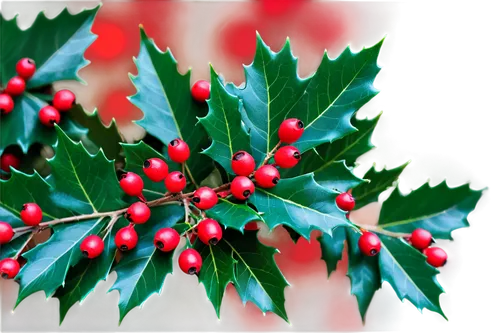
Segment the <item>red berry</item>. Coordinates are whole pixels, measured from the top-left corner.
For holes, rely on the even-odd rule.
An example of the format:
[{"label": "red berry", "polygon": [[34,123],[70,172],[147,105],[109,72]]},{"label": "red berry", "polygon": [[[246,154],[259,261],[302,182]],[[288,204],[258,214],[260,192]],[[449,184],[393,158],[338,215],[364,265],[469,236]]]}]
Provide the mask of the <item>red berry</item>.
[{"label": "red berry", "polygon": [[147,177],[154,182],[158,182],[163,181],[167,177],[168,173],[168,166],[166,162],[158,158],[150,158],[143,163],[143,170]]},{"label": "red berry", "polygon": [[194,244],[195,240],[196,242],[197,237],[198,236],[194,233],[193,232],[190,236],[189,241],[191,244]]},{"label": "red berry", "polygon": [[304,131],[304,125],[301,120],[294,118],[290,118],[292,119],[287,119],[282,122],[278,130],[278,136],[281,141],[288,144],[295,142],[300,138]]},{"label": "red berry", "polygon": [[423,250],[423,254],[427,257],[427,263],[428,263],[432,266],[437,267],[441,267],[445,265],[447,261],[447,256],[446,252],[442,249],[438,247],[431,247]]},{"label": "red berry", "polygon": [[191,89],[191,92],[194,99],[199,102],[205,102],[210,96],[210,83],[204,80],[200,80],[195,82]]},{"label": "red berry", "polygon": [[11,172],[10,168],[11,166],[16,169],[18,169],[20,165],[20,160],[14,155],[9,153],[5,153],[1,156],[0,161],[0,166],[2,171],[10,173]]},{"label": "red berry", "polygon": [[248,177],[242,176],[236,176],[231,183],[230,188],[232,194],[235,198],[240,200],[244,200],[248,199],[250,195],[254,193],[255,189],[255,187],[253,183]]},{"label": "red berry", "polygon": [[255,161],[253,157],[248,153],[244,151],[237,151],[232,157],[231,165],[232,169],[236,175],[241,176],[249,176],[255,169]]},{"label": "red berry", "polygon": [[428,231],[424,229],[420,228],[413,230],[410,240],[411,245],[417,249],[422,250],[428,247],[429,247],[432,242],[432,234]]},{"label": "red berry", "polygon": [[253,221],[251,222],[249,222],[245,225],[244,230],[248,231],[252,231],[257,230],[259,229],[258,224],[257,222]]},{"label": "red berry", "polygon": [[20,266],[17,260],[11,258],[7,258],[0,261],[0,273],[3,279],[11,279],[15,277],[18,273],[20,269]]},{"label": "red berry", "polygon": [[177,231],[171,228],[162,228],[157,231],[154,238],[154,244],[160,251],[165,252],[169,252],[175,249],[178,245],[180,241],[180,236]]},{"label": "red berry", "polygon": [[168,148],[168,154],[171,160],[178,163],[183,163],[188,159],[190,155],[190,151],[189,147],[186,142],[180,139],[174,139],[169,143]]},{"label": "red berry", "polygon": [[274,157],[275,162],[279,167],[284,168],[291,168],[295,166],[300,161],[301,157],[301,155],[298,149],[292,146],[286,146],[278,149],[275,154]]},{"label": "red berry", "polygon": [[347,192],[339,194],[336,198],[336,203],[339,208],[340,209],[348,212],[354,209],[355,205],[355,200],[351,194]]},{"label": "red berry", "polygon": [[381,243],[379,238],[376,234],[369,232],[364,232],[361,236],[358,241],[358,246],[360,250],[364,255],[369,256],[374,256],[380,252],[381,247]]},{"label": "red berry", "polygon": [[136,247],[136,246],[138,242],[138,237],[137,233],[134,228],[133,225],[129,225],[120,229],[116,234],[114,239],[116,247],[118,248],[122,251],[126,251],[131,250]]},{"label": "red berry", "polygon": [[204,210],[210,209],[216,205],[218,201],[218,197],[215,191],[212,189],[208,187],[201,187],[195,191],[193,195],[192,201],[197,208]]},{"label": "red berry", "polygon": [[257,185],[263,188],[271,188],[277,185],[280,179],[280,174],[279,172],[274,166],[270,165],[265,165],[263,166],[262,166],[258,169],[257,170],[255,174],[255,178]]},{"label": "red berry", "polygon": [[52,127],[60,122],[60,115],[59,111],[52,106],[48,105],[44,107],[39,111],[39,118],[42,124],[49,127]]},{"label": "red berry", "polygon": [[26,86],[25,80],[19,76],[15,76],[8,81],[5,89],[5,93],[9,94],[11,96],[17,96],[23,94],[25,90]]},{"label": "red berry", "polygon": [[3,93],[1,94],[0,95],[0,114],[2,115],[10,113],[14,108],[14,102],[11,96],[7,94]]},{"label": "red berry", "polygon": [[35,203],[28,203],[24,204],[20,214],[21,219],[23,223],[29,226],[36,226],[41,222],[43,218],[43,214],[41,208]]},{"label": "red berry", "polygon": [[53,106],[58,110],[62,112],[70,110],[74,105],[75,103],[76,98],[74,94],[74,93],[69,90],[65,89],[58,91],[54,94],[53,102]]},{"label": "red berry", "polygon": [[80,249],[83,255],[84,256],[90,259],[96,258],[97,257],[103,252],[104,248],[104,243],[100,236],[94,235],[89,235],[84,239],[80,245]]},{"label": "red berry", "polygon": [[7,244],[12,238],[14,234],[14,233],[13,229],[11,225],[5,222],[0,222],[0,244]]},{"label": "red berry", "polygon": [[179,257],[179,265],[181,269],[184,273],[192,275],[194,274],[198,274],[201,268],[202,264],[202,259],[200,254],[196,250],[192,248],[188,248],[181,253]]},{"label": "red berry", "polygon": [[129,220],[131,222],[137,224],[143,224],[147,222],[149,220],[151,213],[150,209],[145,203],[141,202],[135,202],[128,208],[126,213],[125,214],[125,218]]},{"label": "red berry", "polygon": [[217,221],[209,218],[203,220],[198,224],[197,229],[198,238],[206,245],[215,245],[219,242],[222,237],[222,229]]},{"label": "red berry", "polygon": [[165,185],[168,191],[172,193],[178,193],[182,191],[186,186],[186,178],[183,173],[182,173],[178,171],[174,171],[174,172],[169,173],[165,179]]},{"label": "red berry", "polygon": [[16,71],[18,75],[26,80],[30,79],[35,73],[36,69],[36,67],[35,63],[32,59],[28,58],[23,58],[17,62],[16,67]]},{"label": "red berry", "polygon": [[142,196],[142,192],[144,187],[144,184],[142,178],[138,175],[132,172],[128,172],[121,175],[121,178],[119,182],[120,186],[125,193],[130,196]]}]

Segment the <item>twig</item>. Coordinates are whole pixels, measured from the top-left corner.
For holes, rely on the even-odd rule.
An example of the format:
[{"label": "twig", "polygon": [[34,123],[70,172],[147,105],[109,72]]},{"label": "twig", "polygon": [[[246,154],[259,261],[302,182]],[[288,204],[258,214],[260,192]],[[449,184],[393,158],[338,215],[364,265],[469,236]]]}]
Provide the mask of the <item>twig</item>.
[{"label": "twig", "polygon": [[184,206],[185,214],[185,222],[188,223],[189,223],[189,212],[190,214],[189,204],[188,200],[185,198],[183,199],[182,200]]},{"label": "twig", "polygon": [[[269,152],[268,152],[266,156],[262,162],[259,167],[260,167],[268,163],[270,159],[274,156],[275,153],[281,145],[282,143],[280,140],[275,147]],[[253,171],[249,176],[249,178],[252,178],[255,174],[256,171]]]},{"label": "twig", "polygon": [[357,226],[362,229],[369,231],[373,231],[373,232],[386,235],[392,237],[401,238],[410,237],[411,235],[412,234],[404,233],[393,232],[383,229],[376,225],[372,225],[354,224]]},{"label": "twig", "polygon": [[22,246],[17,252],[13,258],[15,260],[17,260],[20,255],[28,244],[33,238],[34,236],[39,230],[38,229],[33,231],[32,231],[29,237],[28,238]]},{"label": "twig", "polygon": [[119,215],[114,215],[111,219],[109,223],[108,224],[105,229],[105,233],[103,237],[103,239],[104,241],[109,234],[110,234],[113,227],[116,222],[120,217]]}]

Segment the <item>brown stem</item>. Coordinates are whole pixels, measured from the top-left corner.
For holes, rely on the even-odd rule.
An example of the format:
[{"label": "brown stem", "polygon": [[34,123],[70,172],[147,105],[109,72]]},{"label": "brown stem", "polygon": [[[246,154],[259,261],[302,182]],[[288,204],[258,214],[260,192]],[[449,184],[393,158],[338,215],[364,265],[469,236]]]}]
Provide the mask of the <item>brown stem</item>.
[{"label": "brown stem", "polygon": [[17,252],[13,258],[15,260],[17,260],[20,255],[26,247],[31,240],[32,240],[34,236],[38,231],[40,229],[35,229],[37,230],[32,231],[30,235],[23,245],[22,246]]},{"label": "brown stem", "polygon": [[[282,143],[280,140],[275,147],[268,153],[262,162],[259,167],[260,167],[268,163],[269,160],[273,157],[275,153],[281,145]],[[252,178],[254,175],[256,171],[253,171],[249,176],[249,178]]]},{"label": "brown stem", "polygon": [[412,236],[410,235],[412,234],[404,233],[393,232],[383,229],[376,225],[372,225],[354,224],[357,226],[362,229],[369,231],[373,231],[374,232],[392,237],[399,238],[404,238]]},{"label": "brown stem", "polygon": [[103,235],[103,240],[105,240],[107,236],[111,233],[113,227],[116,222],[120,217],[119,215],[114,215],[106,227],[104,237]]}]

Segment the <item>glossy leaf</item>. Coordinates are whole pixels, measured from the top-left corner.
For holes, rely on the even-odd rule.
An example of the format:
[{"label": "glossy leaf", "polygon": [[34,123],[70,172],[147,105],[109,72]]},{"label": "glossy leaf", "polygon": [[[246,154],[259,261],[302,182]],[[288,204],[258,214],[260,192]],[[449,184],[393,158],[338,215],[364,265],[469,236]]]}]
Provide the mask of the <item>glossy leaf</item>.
[{"label": "glossy leaf", "polygon": [[333,230],[331,235],[323,234],[318,238],[321,248],[322,257],[321,258],[326,264],[327,268],[327,272],[329,276],[335,271],[338,263],[342,258],[343,253],[344,249],[344,245],[346,238],[346,228],[338,227]]},{"label": "glossy leaf", "polygon": [[37,67],[36,73],[27,83],[28,88],[40,87],[61,80],[81,80],[78,75],[78,71],[88,63],[83,56],[88,46],[97,38],[90,30],[99,6],[73,15],[66,8],[53,19],[47,18],[44,12],[40,12],[31,26],[25,30],[18,28],[17,17],[7,20],[0,16],[1,37],[0,42],[0,82],[5,83],[15,75],[15,67],[18,60],[25,57],[33,59]]},{"label": "glossy leaf", "polygon": [[251,152],[249,135],[243,127],[240,111],[242,106],[240,100],[235,96],[229,94],[225,89],[217,74],[211,66],[211,83],[210,98],[207,102],[209,107],[208,115],[199,119],[199,121],[213,141],[209,148],[202,152],[209,156],[221,165],[229,174],[234,174],[231,167],[231,159],[234,153],[240,150]]},{"label": "glossy leaf", "polygon": [[312,174],[308,174],[299,177],[281,180],[276,187],[269,189],[265,189],[257,187],[254,194],[250,197],[250,201],[259,211],[264,213],[263,218],[271,230],[282,224],[287,225],[293,229],[309,241],[309,234],[313,229],[317,229],[325,233],[330,234],[332,229],[338,226],[349,226],[350,222],[345,217],[345,213],[339,210],[335,203],[336,193],[332,191],[322,187],[315,182]]},{"label": "glossy leaf", "polygon": [[191,156],[187,162],[186,169],[187,176],[194,179],[196,183],[200,182],[212,172],[213,166],[209,157],[200,152],[209,146],[209,140],[203,126],[197,124],[197,117],[204,116],[207,111],[206,103],[198,103],[192,98],[190,90],[190,70],[185,74],[179,74],[177,67],[177,62],[170,51],[163,52],[159,50],[152,40],[147,37],[145,32],[141,27],[141,45],[139,55],[135,62],[138,69],[138,75],[130,77],[137,90],[136,94],[129,98],[131,102],[144,112],[144,117],[136,122],[150,134],[157,138],[166,145],[177,137],[182,139],[190,146]]},{"label": "glossy leaf", "polygon": [[261,215],[244,203],[232,202],[228,200],[223,198],[219,198],[218,204],[211,209],[206,211],[207,216],[216,220],[220,223],[227,227],[242,231],[243,232],[245,225],[250,222],[255,221],[264,221]]},{"label": "glossy leaf", "polygon": [[448,239],[452,239],[451,232],[456,229],[470,226],[467,220],[468,214],[474,209],[482,194],[481,190],[477,191],[470,189],[468,184],[453,188],[448,187],[444,181],[433,188],[427,183],[416,190],[407,195],[402,195],[398,189],[394,190],[389,197],[383,204],[379,219],[379,224],[382,228],[393,231],[411,233],[414,229],[423,228],[431,232],[434,238]]}]

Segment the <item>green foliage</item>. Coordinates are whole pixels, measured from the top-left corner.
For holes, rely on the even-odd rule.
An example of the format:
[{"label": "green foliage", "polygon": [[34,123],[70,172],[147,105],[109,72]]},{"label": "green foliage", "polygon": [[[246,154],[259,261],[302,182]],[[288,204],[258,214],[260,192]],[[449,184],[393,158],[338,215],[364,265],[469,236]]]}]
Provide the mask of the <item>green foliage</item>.
[{"label": "green foliage", "polygon": [[207,211],[207,216],[216,220],[227,227],[242,231],[243,232],[245,225],[250,222],[255,221],[260,221],[265,222],[261,215],[247,205],[245,204],[230,201],[226,199],[219,198],[218,204],[213,208]]},{"label": "green foliage", "polygon": [[332,230],[332,235],[324,234],[318,238],[321,247],[322,257],[321,259],[326,263],[328,275],[329,275],[336,270],[337,264],[342,258],[343,253],[344,249],[344,245],[346,238],[346,228],[339,227]]}]

